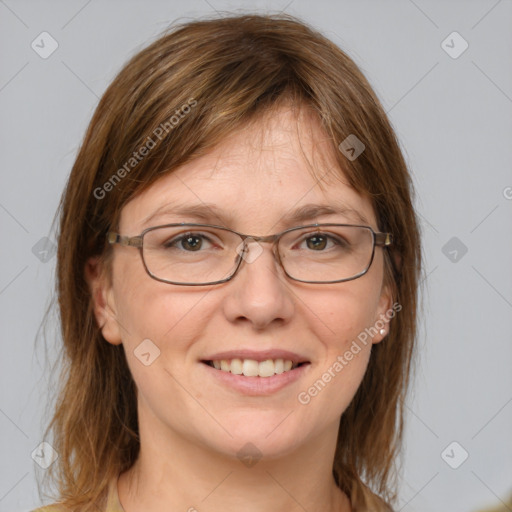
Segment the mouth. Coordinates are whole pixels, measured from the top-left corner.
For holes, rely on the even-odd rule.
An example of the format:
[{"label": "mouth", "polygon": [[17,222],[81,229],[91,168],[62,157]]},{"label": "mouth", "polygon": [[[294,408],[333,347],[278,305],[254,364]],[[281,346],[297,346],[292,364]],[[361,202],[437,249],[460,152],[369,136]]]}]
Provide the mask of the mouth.
[{"label": "mouth", "polygon": [[201,360],[201,362],[206,365],[219,371],[247,377],[256,377],[267,378],[286,373],[292,372],[296,369],[310,364],[310,361],[293,361],[290,359],[276,358],[278,359],[267,359],[260,361],[253,359],[232,358],[234,359]]}]

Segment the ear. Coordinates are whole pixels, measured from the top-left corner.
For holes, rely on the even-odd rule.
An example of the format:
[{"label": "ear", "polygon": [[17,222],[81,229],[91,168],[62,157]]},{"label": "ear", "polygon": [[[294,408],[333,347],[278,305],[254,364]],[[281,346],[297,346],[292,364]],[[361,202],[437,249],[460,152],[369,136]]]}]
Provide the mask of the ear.
[{"label": "ear", "polygon": [[111,283],[100,257],[96,256],[88,259],[85,265],[85,278],[89,286],[93,307],[95,317],[105,340],[114,345],[118,345],[122,343],[119,323],[117,322],[116,307]]},{"label": "ear", "polygon": [[[383,285],[377,308],[376,315],[374,322],[374,325],[377,331],[375,335],[372,339],[372,343],[375,344],[381,342],[389,333],[389,325],[390,319],[394,316],[395,312],[393,308],[393,294],[389,285]],[[385,331],[381,335],[381,330]]]}]

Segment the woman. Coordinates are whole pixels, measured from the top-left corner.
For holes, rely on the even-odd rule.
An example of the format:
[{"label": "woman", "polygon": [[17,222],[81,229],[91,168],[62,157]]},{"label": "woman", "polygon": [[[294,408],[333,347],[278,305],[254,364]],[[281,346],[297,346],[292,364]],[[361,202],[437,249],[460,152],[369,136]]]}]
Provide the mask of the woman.
[{"label": "woman", "polygon": [[392,129],[377,98],[358,68],[338,47],[300,21],[290,17],[249,15],[193,22],[178,26],[132,58],[107,89],[94,115],[73,168],[61,205],[58,259],[58,294],[67,364],[61,394],[47,435],[59,456],[47,472],[59,488],[58,503],[40,510],[107,511],[230,510],[389,511],[395,499],[394,462],[400,446],[403,409],[415,339],[420,246],[410,178]]}]

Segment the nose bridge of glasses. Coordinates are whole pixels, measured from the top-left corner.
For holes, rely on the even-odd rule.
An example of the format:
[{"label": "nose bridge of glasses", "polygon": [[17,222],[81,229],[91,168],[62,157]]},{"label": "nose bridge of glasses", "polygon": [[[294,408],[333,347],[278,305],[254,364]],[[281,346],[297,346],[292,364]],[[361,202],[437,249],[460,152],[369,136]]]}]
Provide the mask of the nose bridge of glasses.
[{"label": "nose bridge of glasses", "polygon": [[282,264],[275,242],[280,238],[279,234],[260,236],[246,235],[238,234],[243,240],[237,245],[236,251],[240,258],[241,259],[248,263],[253,263],[262,254],[264,250],[261,243],[273,244],[271,248],[274,259],[277,260],[278,264]]},{"label": "nose bridge of glasses", "polygon": [[250,235],[240,233],[236,233],[242,240],[237,249],[237,252],[243,251],[248,253],[249,245],[254,244],[259,247],[258,251],[261,255],[263,249],[259,243],[264,243],[273,244],[275,249],[275,242],[280,238],[280,234],[276,234],[260,236]]},{"label": "nose bridge of glasses", "polygon": [[249,235],[243,234],[239,234],[240,237],[247,243],[254,241],[254,242],[273,243],[280,237],[280,234],[276,234],[260,236]]}]

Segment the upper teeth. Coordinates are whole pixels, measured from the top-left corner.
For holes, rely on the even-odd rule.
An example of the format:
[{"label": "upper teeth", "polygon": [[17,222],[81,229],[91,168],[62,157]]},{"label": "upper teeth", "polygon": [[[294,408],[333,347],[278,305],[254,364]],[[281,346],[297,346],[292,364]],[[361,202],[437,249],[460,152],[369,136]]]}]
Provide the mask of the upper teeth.
[{"label": "upper teeth", "polygon": [[240,359],[236,358],[231,360],[220,360],[213,361],[213,366],[217,369],[239,375],[250,376],[269,377],[275,374],[280,374],[293,368],[299,365],[295,364],[290,360],[277,359],[275,360],[270,359],[259,362],[255,360],[247,359]]}]

